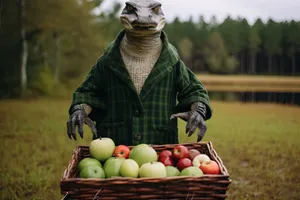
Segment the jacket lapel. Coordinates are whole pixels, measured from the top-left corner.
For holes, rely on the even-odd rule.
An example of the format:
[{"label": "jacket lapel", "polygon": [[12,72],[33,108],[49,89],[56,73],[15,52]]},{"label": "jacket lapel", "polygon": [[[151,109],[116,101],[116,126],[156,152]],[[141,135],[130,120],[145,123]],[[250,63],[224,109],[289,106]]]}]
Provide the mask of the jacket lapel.
[{"label": "jacket lapel", "polygon": [[172,48],[168,42],[167,36],[163,31],[161,36],[163,43],[163,48],[161,54],[159,58],[145,82],[141,91],[140,96],[141,100],[143,100],[148,96],[146,95],[150,94],[153,89],[158,86],[161,80],[163,80],[164,76],[166,75],[173,70],[174,65],[176,64],[178,60],[178,55],[176,51],[175,53],[175,49],[172,49]]},{"label": "jacket lapel", "polygon": [[104,63],[106,63],[111,71],[116,75],[116,77],[123,81],[124,84],[131,90],[132,94],[132,100],[136,102],[137,106],[142,113],[143,111],[143,107],[141,101],[130,75],[124,64],[120,51],[120,43],[126,31],[122,30],[119,34],[114,42],[107,49],[107,50],[104,55],[105,56],[104,61],[105,59]]},{"label": "jacket lapel", "polygon": [[127,85],[133,92],[137,93],[132,80],[129,73],[128,72],[122,59],[122,57],[120,51],[120,43],[125,33],[124,31],[121,31],[114,42],[107,48],[107,52],[105,54],[105,64],[107,64],[111,70],[115,73],[115,75],[123,81],[125,85]]}]

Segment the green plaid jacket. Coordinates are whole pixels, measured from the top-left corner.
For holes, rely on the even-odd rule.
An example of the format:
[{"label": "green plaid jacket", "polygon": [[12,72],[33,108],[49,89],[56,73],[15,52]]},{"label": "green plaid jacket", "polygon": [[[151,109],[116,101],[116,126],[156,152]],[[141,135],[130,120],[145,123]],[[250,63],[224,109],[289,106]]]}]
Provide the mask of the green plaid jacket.
[{"label": "green plaid jacket", "polygon": [[132,80],[123,62],[119,49],[120,42],[125,34],[124,30],[119,33],[115,40],[105,49],[104,53],[97,61],[87,76],[85,81],[78,87],[74,93],[71,107],[76,104],[85,103],[91,106],[93,109],[90,115],[91,119],[95,121],[98,134],[102,137],[109,137],[113,139],[116,145],[122,144],[129,145],[136,145],[141,143],[154,144],[172,144],[179,143],[178,138],[177,119],[170,120],[170,116],[177,112],[189,111],[191,103],[198,101],[203,102],[207,107],[206,121],[211,117],[212,111],[209,98],[207,91],[196,77],[184,64],[180,59],[176,50],[168,41],[166,34],[163,32],[161,36],[163,41],[163,48],[160,56],[152,71],[146,80],[140,94],[137,93]]}]

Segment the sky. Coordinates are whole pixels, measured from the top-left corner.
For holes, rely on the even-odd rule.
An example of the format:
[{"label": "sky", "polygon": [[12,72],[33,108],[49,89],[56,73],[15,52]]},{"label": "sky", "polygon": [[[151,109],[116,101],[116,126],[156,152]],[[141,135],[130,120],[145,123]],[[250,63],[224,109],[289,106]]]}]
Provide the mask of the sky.
[{"label": "sky", "polygon": [[[216,16],[217,20],[221,22],[229,15],[233,18],[242,17],[247,19],[251,25],[259,16],[265,23],[269,18],[271,18],[276,21],[293,20],[300,21],[300,0],[204,0],[156,0],[162,3],[162,8],[165,14],[166,18],[168,22],[172,21],[176,16],[183,20],[188,20],[192,16],[194,20],[198,20],[200,15],[203,15],[207,22],[213,15]],[[126,0],[105,0],[101,6],[100,10],[109,10],[112,6],[115,1],[119,2],[123,5],[125,5]]]}]

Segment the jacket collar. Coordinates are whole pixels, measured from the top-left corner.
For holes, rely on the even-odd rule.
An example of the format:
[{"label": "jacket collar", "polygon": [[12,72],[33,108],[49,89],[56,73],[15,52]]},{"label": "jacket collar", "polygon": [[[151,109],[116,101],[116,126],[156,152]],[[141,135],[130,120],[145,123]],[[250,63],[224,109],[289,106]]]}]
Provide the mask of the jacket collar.
[{"label": "jacket collar", "polygon": [[131,89],[135,96],[140,101],[146,98],[146,97],[157,84],[163,79],[164,75],[172,70],[174,65],[178,62],[179,58],[178,54],[174,47],[170,43],[169,45],[168,39],[166,33],[162,31],[161,36],[163,44],[162,50],[160,55],[158,59],[151,72],[147,78],[141,91],[140,96],[137,92],[134,85],[132,80],[126,68],[121,56],[120,49],[120,45],[121,41],[125,34],[123,29],[118,35],[114,41],[107,47],[103,56],[104,62],[115,74],[119,78]]}]

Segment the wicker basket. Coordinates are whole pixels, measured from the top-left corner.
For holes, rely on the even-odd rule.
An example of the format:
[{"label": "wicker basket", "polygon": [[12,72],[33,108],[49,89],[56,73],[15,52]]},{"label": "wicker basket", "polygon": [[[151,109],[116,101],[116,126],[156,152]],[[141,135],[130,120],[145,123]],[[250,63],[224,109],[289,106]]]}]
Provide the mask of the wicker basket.
[{"label": "wicker basket", "polygon": [[[94,179],[88,179],[78,178],[78,173],[76,170],[78,162],[82,159],[90,156],[88,146],[77,146],[73,153],[72,158],[62,177],[60,186],[61,188],[61,194],[65,195],[65,199],[77,199],[98,200],[102,199],[106,200],[123,199],[156,199],[179,200],[186,200],[191,199],[195,200],[199,199],[203,200],[214,199],[226,199],[227,195],[226,193],[231,182],[228,172],[221,159],[214,150],[211,142],[201,142],[199,143],[188,143],[182,144],[190,149],[194,148],[207,155],[218,163],[221,169],[221,173],[218,175],[204,175],[200,177],[193,177],[185,176],[161,178],[126,178]],[[163,150],[171,150],[176,145],[172,144],[165,145],[151,145],[157,152],[161,152]]]}]

